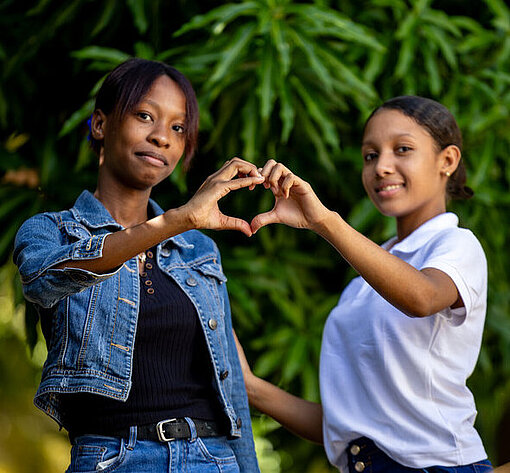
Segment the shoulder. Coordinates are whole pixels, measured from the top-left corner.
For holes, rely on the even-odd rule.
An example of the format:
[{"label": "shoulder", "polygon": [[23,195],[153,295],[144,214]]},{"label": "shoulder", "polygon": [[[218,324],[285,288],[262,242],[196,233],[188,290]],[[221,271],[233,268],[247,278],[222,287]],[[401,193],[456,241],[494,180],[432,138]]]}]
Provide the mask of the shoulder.
[{"label": "shoulder", "polygon": [[451,256],[456,255],[461,258],[482,261],[486,261],[485,253],[480,242],[471,230],[459,227],[452,227],[440,230],[430,238],[429,242],[424,249],[431,257],[434,254],[444,254],[448,253]]},{"label": "shoulder", "polygon": [[55,212],[45,212],[36,214],[26,220],[20,227],[17,233],[17,238],[24,236],[34,236],[40,234],[44,234],[53,230],[57,230],[70,220],[73,219],[72,214],[68,209],[63,211]]},{"label": "shoulder", "polygon": [[219,250],[214,240],[200,231],[198,230],[190,230],[178,235],[183,239],[185,243],[189,245],[193,245],[196,251],[205,252],[213,252],[219,255]]}]

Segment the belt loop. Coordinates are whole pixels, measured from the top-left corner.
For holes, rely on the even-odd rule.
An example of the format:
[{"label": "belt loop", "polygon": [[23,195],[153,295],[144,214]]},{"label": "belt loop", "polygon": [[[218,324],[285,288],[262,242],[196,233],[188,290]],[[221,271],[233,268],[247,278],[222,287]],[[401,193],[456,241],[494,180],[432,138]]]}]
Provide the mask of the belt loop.
[{"label": "belt loop", "polygon": [[135,425],[136,426],[131,426],[130,429],[128,444],[126,447],[129,450],[133,450],[136,444],[137,436],[137,426]]},{"label": "belt loop", "polygon": [[188,425],[190,429],[190,442],[194,442],[197,438],[197,432],[196,427],[192,419],[188,417],[184,417],[184,418]]}]

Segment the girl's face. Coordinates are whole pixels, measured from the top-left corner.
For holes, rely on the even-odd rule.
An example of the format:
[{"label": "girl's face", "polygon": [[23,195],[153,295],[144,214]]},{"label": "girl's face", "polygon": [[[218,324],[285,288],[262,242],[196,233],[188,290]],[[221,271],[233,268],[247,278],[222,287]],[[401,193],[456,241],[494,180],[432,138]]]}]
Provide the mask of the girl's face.
[{"label": "girl's face", "polygon": [[364,160],[362,179],[367,194],[383,215],[397,217],[397,223],[405,225],[404,233],[408,234],[429,219],[445,211],[446,207],[446,181],[445,170],[449,162],[446,155],[451,151],[438,151],[436,143],[427,130],[411,118],[396,110],[382,109],[371,118],[366,127],[362,145],[362,153]]},{"label": "girl's face", "polygon": [[103,149],[100,158],[100,171],[110,184],[115,184],[134,189],[147,190],[168,177],[172,172],[183,154],[185,147],[185,135],[186,101],[185,95],[175,82],[165,75],[156,79],[148,92],[136,107],[117,120],[112,115],[102,116]]}]

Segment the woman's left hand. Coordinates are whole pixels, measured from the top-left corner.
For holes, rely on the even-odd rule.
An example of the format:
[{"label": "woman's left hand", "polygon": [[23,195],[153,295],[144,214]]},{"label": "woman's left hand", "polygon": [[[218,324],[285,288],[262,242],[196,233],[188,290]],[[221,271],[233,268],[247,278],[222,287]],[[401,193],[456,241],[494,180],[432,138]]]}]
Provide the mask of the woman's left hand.
[{"label": "woman's left hand", "polygon": [[218,201],[232,191],[244,188],[252,189],[257,185],[264,182],[255,165],[236,157],[228,161],[216,172],[208,177],[189,202],[180,208],[185,214],[191,228],[219,230],[238,230],[251,237],[252,232],[249,224],[242,219],[223,214],[218,207]]},{"label": "woman's left hand", "polygon": [[275,205],[271,211],[257,215],[251,222],[251,228],[254,233],[262,227],[272,223],[282,223],[297,228],[315,230],[326,217],[331,213],[322,203],[314,192],[310,184],[298,177],[282,164],[270,159],[259,171],[265,179],[264,187],[271,190],[275,198]]}]

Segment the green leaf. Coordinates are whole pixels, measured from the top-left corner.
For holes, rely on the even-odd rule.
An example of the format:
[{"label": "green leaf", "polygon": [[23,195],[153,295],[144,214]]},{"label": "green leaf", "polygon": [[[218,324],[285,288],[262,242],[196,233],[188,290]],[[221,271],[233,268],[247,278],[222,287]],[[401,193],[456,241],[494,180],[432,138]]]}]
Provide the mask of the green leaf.
[{"label": "green leaf", "polygon": [[215,26],[216,33],[218,34],[223,31],[222,22],[226,23],[230,20],[234,19],[242,15],[254,15],[258,12],[259,4],[253,1],[249,1],[238,4],[227,4],[214,9],[204,15],[198,15],[194,17],[187,23],[174,33],[174,38],[193,30],[201,29],[213,22],[218,22]]},{"label": "green leaf", "polygon": [[256,92],[260,100],[261,105],[260,110],[261,117],[263,120],[267,120],[271,114],[275,98],[275,93],[274,95],[275,87],[273,81],[273,75],[274,59],[272,49],[270,44],[267,44],[263,55],[261,59],[261,65],[258,70],[259,82]]},{"label": "green leaf", "polygon": [[440,92],[442,87],[442,83],[434,54],[434,51],[430,48],[424,48],[423,52],[424,56],[425,64],[425,69],[427,70],[430,90],[433,95],[437,96]]},{"label": "green leaf", "polygon": [[320,58],[318,52],[319,45],[310,41],[301,33],[296,30],[289,33],[292,37],[298,48],[300,48],[304,53],[312,69],[322,84],[328,91],[332,91],[332,78],[327,67],[323,63]]},{"label": "green leaf", "polygon": [[280,110],[280,118],[283,124],[281,135],[281,142],[286,144],[289,139],[290,134],[294,126],[295,112],[288,84],[284,77],[280,76],[278,83]]},{"label": "green leaf", "polygon": [[415,57],[415,53],[417,38],[414,34],[410,36],[405,38],[402,42],[397,62],[395,73],[395,77],[402,78],[408,74],[410,70],[411,64]]},{"label": "green leaf", "polygon": [[446,61],[452,69],[457,69],[457,59],[456,55],[455,50],[450,39],[445,36],[444,32],[437,28],[432,26],[424,26],[424,31],[431,42],[435,43],[439,48],[443,54]]},{"label": "green leaf", "polygon": [[112,19],[117,4],[117,0],[107,0],[104,2],[104,6],[102,14],[99,20],[93,30],[91,34],[92,37],[96,36],[99,33],[105,28],[106,28]]},{"label": "green leaf", "polygon": [[94,107],[95,99],[90,99],[79,109],[72,114],[70,118],[65,121],[58,135],[59,139],[69,133],[77,127],[83,124],[89,117],[93,113]]},{"label": "green leaf", "polygon": [[130,58],[130,55],[122,51],[116,49],[97,46],[89,46],[73,52],[72,51],[71,56],[80,59],[94,60],[105,61],[113,65],[117,65],[121,63]]},{"label": "green leaf", "polygon": [[131,12],[135,25],[139,32],[139,33],[143,34],[147,31],[149,24],[145,12],[145,0],[125,0]]},{"label": "green leaf", "polygon": [[136,42],[134,46],[135,56],[141,58],[150,60],[154,60],[155,53],[153,47],[150,45],[144,42]]},{"label": "green leaf", "polygon": [[302,100],[309,116],[313,119],[320,128],[322,132],[324,140],[328,144],[334,149],[338,149],[339,145],[339,140],[333,123],[316,101],[317,100],[310,95],[307,89],[296,76],[290,78],[290,81],[293,87]]},{"label": "green leaf", "polygon": [[298,333],[292,344],[283,367],[282,374],[282,380],[285,384],[293,380],[297,374],[302,368],[305,363],[307,353],[306,350],[306,339]]},{"label": "green leaf", "polygon": [[223,80],[226,74],[235,62],[239,60],[242,53],[254,35],[256,26],[253,24],[247,24],[246,26],[240,27],[232,40],[231,46],[226,50],[217,64],[211,76],[207,82],[207,86],[210,87],[217,82]]}]

